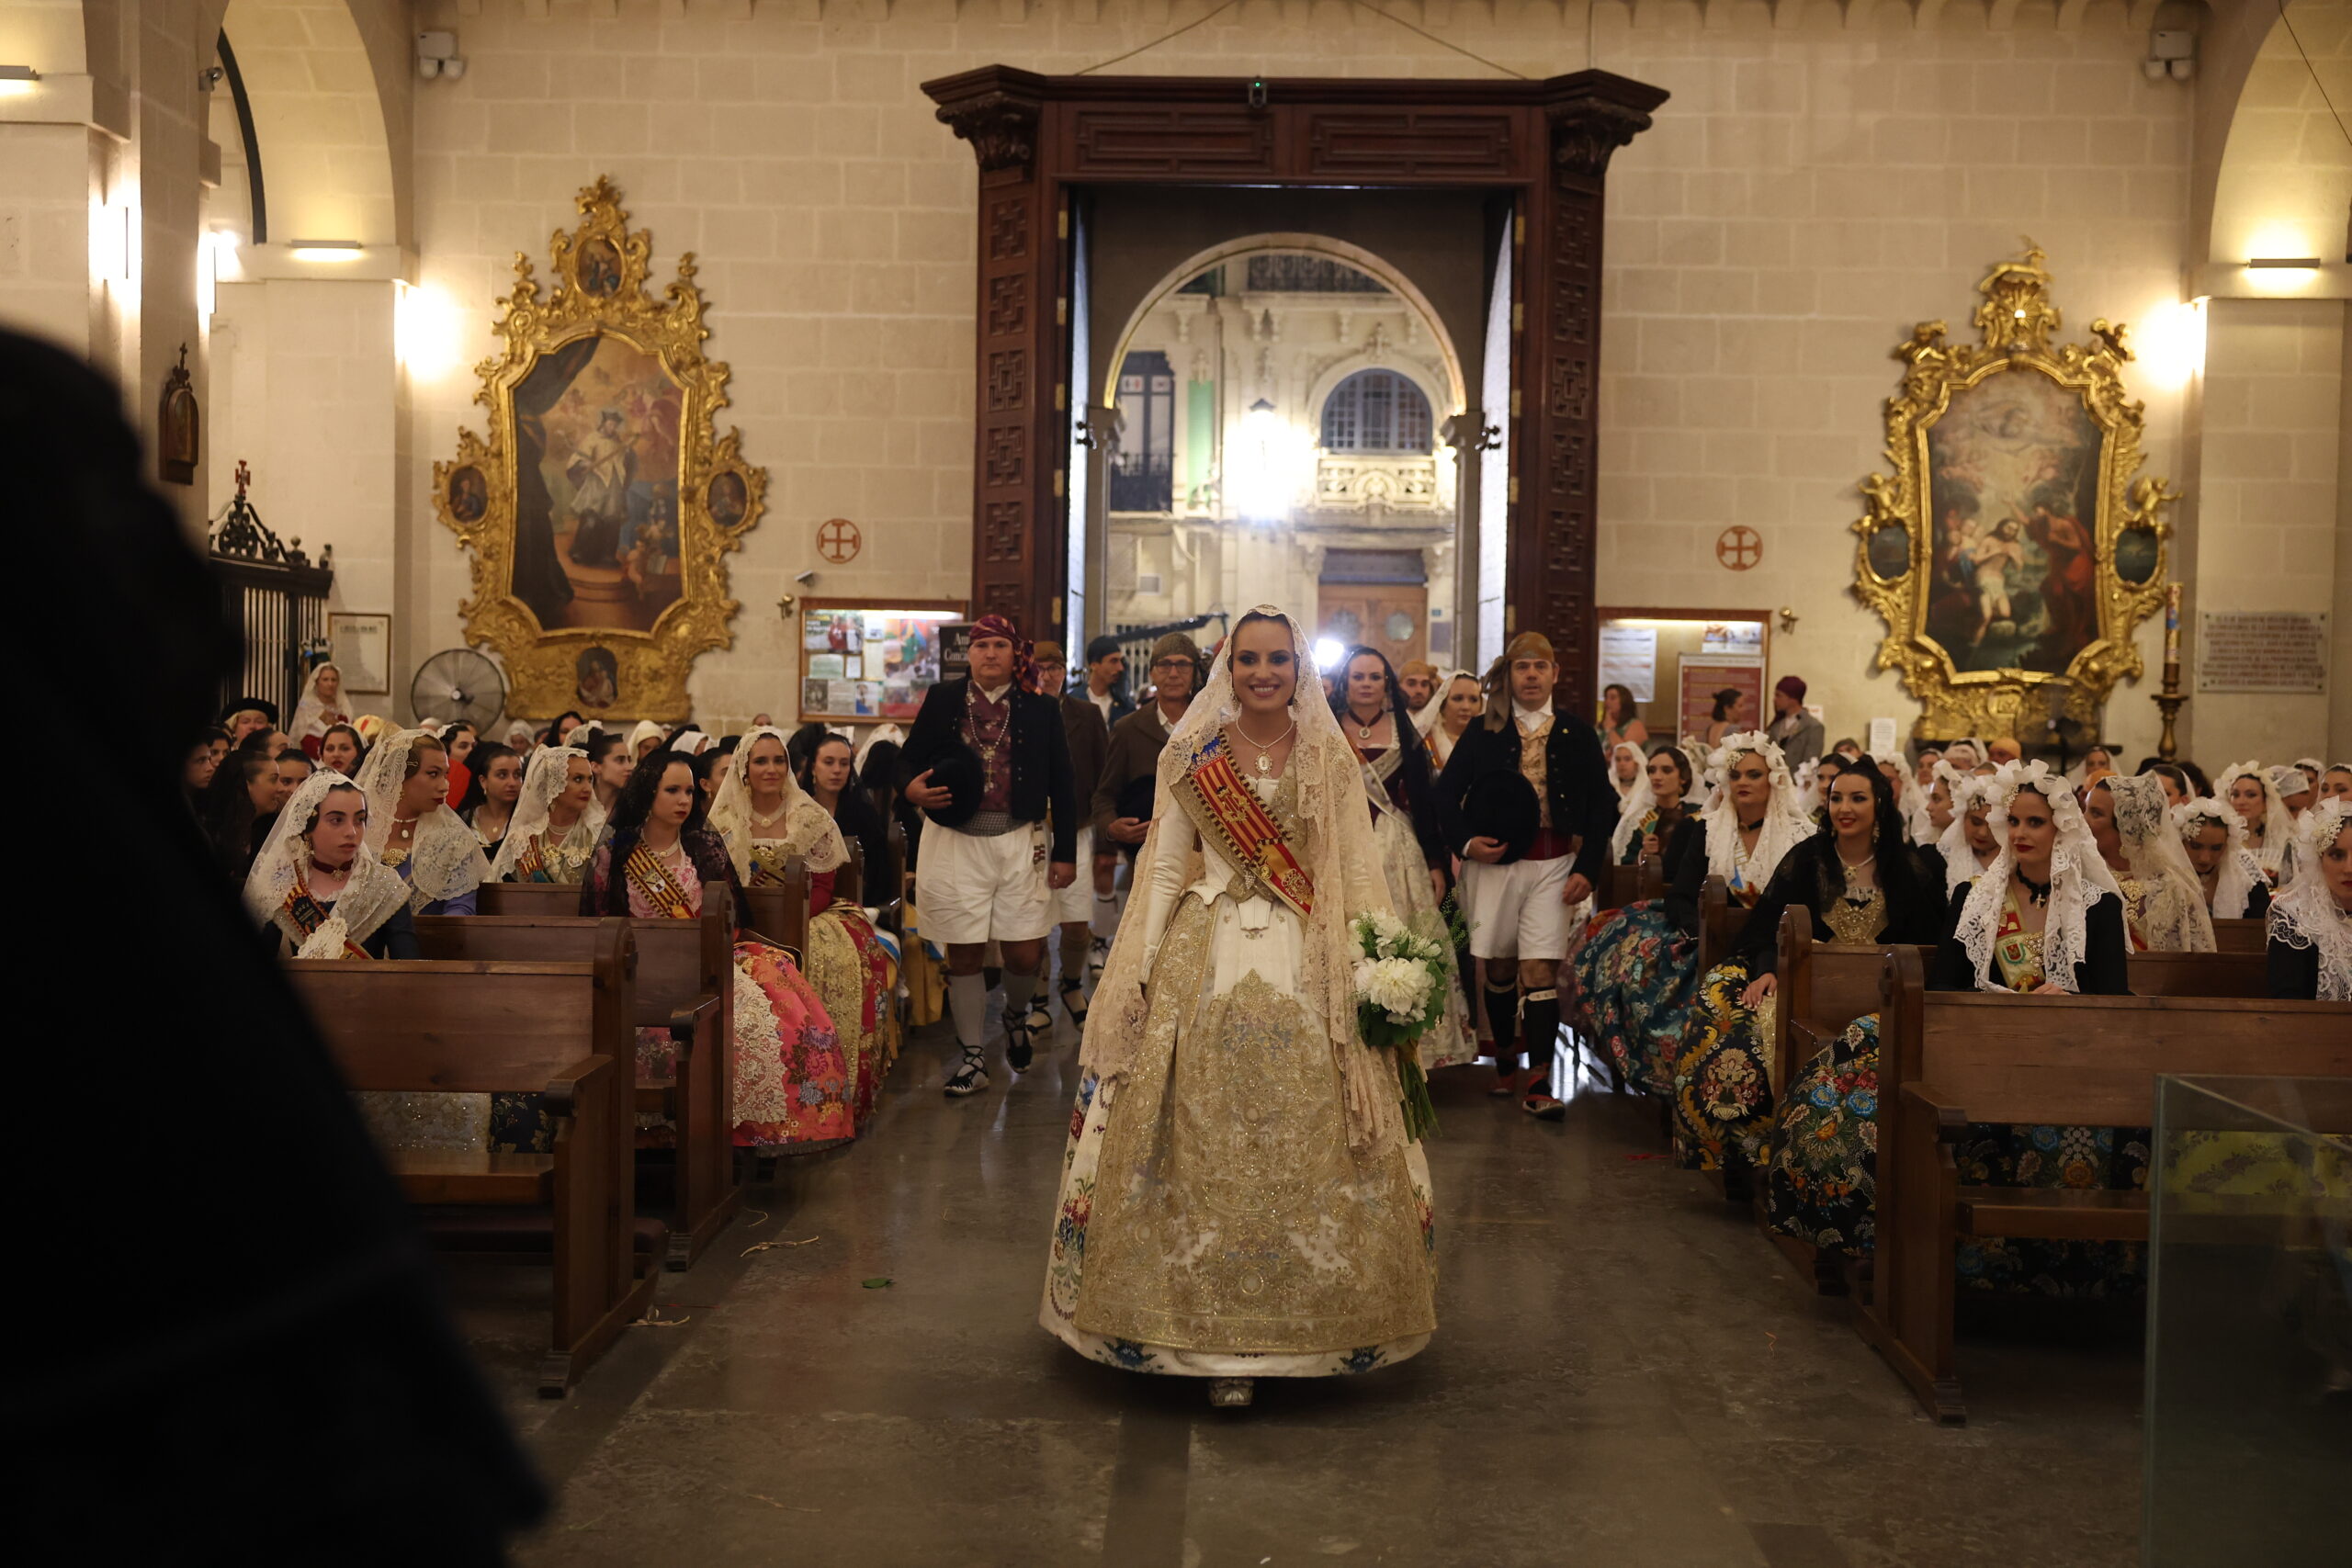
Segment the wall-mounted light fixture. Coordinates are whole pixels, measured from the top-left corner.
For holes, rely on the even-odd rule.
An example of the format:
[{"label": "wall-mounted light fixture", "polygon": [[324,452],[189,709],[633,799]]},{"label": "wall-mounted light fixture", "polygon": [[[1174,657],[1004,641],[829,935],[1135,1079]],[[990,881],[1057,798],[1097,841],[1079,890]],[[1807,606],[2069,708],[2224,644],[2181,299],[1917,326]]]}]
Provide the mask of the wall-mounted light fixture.
[{"label": "wall-mounted light fixture", "polygon": [[457,35],[451,31],[425,31],[416,35],[417,62],[420,76],[424,79],[458,80],[463,76],[467,62],[457,53],[458,46]]},{"label": "wall-mounted light fixture", "polygon": [[2194,74],[2196,39],[2195,32],[2183,29],[2156,29],[2150,34],[2150,54],[2143,62],[2143,73],[2150,82],[2161,82],[2168,76],[2174,81],[2188,82]]},{"label": "wall-mounted light fixture", "polygon": [[34,91],[40,79],[40,73],[30,65],[12,64],[0,64],[0,96],[25,95]]},{"label": "wall-mounted light fixture", "polygon": [[108,201],[95,203],[91,210],[89,254],[91,277],[106,283],[128,283],[131,277],[135,252],[133,209],[128,202]]},{"label": "wall-mounted light fixture", "polygon": [[2316,256],[2297,257],[2260,257],[2250,259],[2245,265],[2248,270],[2278,269],[2282,270],[2315,270],[2324,265],[2324,260]]},{"label": "wall-mounted light fixture", "polygon": [[286,243],[293,259],[309,262],[342,263],[359,260],[365,253],[365,247],[358,241],[330,239],[294,239]]}]

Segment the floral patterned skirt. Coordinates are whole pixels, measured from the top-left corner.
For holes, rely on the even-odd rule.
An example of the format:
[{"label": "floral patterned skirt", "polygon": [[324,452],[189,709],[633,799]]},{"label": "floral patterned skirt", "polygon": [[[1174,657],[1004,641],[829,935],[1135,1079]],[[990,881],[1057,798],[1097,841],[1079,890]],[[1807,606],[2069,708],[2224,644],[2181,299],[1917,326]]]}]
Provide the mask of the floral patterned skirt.
[{"label": "floral patterned skirt", "polygon": [[1670,1111],[1676,1158],[1685,1169],[1719,1170],[1736,1165],[1752,1168],[1761,1165],[1771,1126],[1772,1093],[1768,1058],[1773,1032],[1772,1000],[1752,1010],[1739,1001],[1751,978],[1746,961],[1733,960],[1711,968],[1701,980],[1689,1030],[1674,1063]]},{"label": "floral patterned skirt", "polygon": [[1688,1030],[1698,982],[1695,940],[1681,936],[1661,900],[1643,900],[1592,919],[1572,965],[1576,985],[1574,1028],[1606,1050],[1629,1085],[1645,1093],[1663,1096],[1672,1090],[1672,1059]]},{"label": "floral patterned skirt", "polygon": [[[1859,1019],[1799,1073],[1789,1088],[1773,1132],[1764,1180],[1768,1223],[1773,1230],[1828,1251],[1868,1256],[1873,1249],[1879,1074],[1878,1016]],[[2149,1139],[2145,1129],[1981,1123],[1968,1126],[1954,1151],[1960,1185],[2129,1190],[2145,1186]],[[1955,1273],[1962,1288],[2070,1297],[2129,1296],[2144,1288],[2144,1247],[2136,1243],[2072,1243],[2027,1238],[1958,1238]]]},{"label": "floral patterned skirt", "polygon": [[[764,942],[739,942],[734,947],[730,1070],[732,1141],[738,1147],[772,1148],[847,1141],[855,1134],[851,1077],[834,1028],[823,1005],[786,953]],[[666,1029],[650,1028],[638,1032],[638,1083],[665,1084],[675,1082],[675,1044]],[[661,1128],[640,1125],[639,1144],[667,1146]]]},{"label": "floral patterned skirt", "polygon": [[862,909],[842,904],[811,919],[808,926],[806,976],[835,1027],[845,1065],[852,1076],[850,1098],[855,1121],[862,1127],[873,1111],[880,1085],[896,1054],[896,1019],[890,1004],[897,987],[897,967]]}]

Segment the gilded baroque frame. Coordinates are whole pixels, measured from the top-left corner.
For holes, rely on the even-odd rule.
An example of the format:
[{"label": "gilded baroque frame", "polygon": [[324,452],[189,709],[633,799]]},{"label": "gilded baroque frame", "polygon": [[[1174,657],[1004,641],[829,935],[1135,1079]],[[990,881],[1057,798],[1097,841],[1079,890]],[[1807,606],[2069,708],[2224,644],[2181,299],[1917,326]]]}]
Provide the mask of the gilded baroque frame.
[{"label": "gilded baroque frame", "polygon": [[[690,711],[685,680],[697,654],[731,644],[727,556],[763,515],[767,474],[741,458],[740,430],[716,436],[714,412],[728,404],[729,367],[703,355],[705,303],[688,252],[658,299],[649,291],[650,231],[631,231],[612,184],[602,175],[577,197],[578,227],[551,235],[553,288],[544,293],[527,254],[516,253],[513,292],[499,299],[501,352],[479,363],[476,401],[491,411],[487,439],[460,426],[456,458],[433,466],[435,511],[471,555],[472,595],[460,605],[469,643],[496,649],[506,664],[511,714],[538,719],[564,711],[680,718]],[[537,412],[518,412],[517,393],[550,355],[584,380],[609,346],[582,344],[590,336],[611,340],[609,362],[639,368],[638,415],[607,410],[594,415],[616,458],[594,519],[606,563],[581,568],[591,515],[556,499],[546,476],[548,436]],[[576,445],[568,472],[595,473]],[[526,556],[531,588],[517,587],[517,564]],[[543,458],[532,475],[518,471],[526,452]],[[559,558],[560,527],[568,522],[571,542]],[[622,538],[643,543],[632,557],[616,547]],[[551,626],[537,611],[562,602]],[[674,489],[665,455],[675,445]],[[650,404],[640,395],[648,384],[660,389]],[[665,460],[645,464],[648,447]]]},{"label": "gilded baroque frame", "polygon": [[[2038,248],[1996,265],[1979,285],[1975,345],[1947,342],[1944,321],[1922,321],[1893,354],[1908,366],[1900,390],[1885,403],[1887,475],[1871,474],[1859,485],[1868,511],[1851,525],[1857,536],[1854,593],[1888,624],[1876,667],[1895,669],[1925,710],[1914,730],[1923,739],[2016,735],[2021,715],[2039,722],[2052,696],[2062,696],[2065,716],[2094,728],[2116,682],[2143,671],[2132,628],[2163,604],[2171,526],[2164,512],[2179,496],[2160,479],[2140,476],[2144,404],[2126,398],[2120,367],[2132,360],[2123,322],[2093,321],[2088,343],[2051,345],[2061,319]],[[1961,398],[1973,412],[2002,393],[2030,394],[2007,411],[2012,424],[2030,422],[2024,403],[2054,401],[2039,384],[1987,384],[2007,374],[2046,378],[2063,391],[2069,420],[2079,407],[2073,446],[2035,446],[2038,433],[2029,428],[2004,452],[2005,428],[1957,426],[1942,442],[1970,441],[2018,468],[2053,476],[2030,494],[2090,499],[2090,508],[2024,502],[2019,487],[1985,486],[1954,476],[1984,472],[1939,459],[1931,434]],[[2042,627],[2031,658],[2010,663],[1984,648],[2014,651],[2023,626]],[[2060,480],[2058,458],[2077,458],[2079,470]],[[2044,575],[2009,593],[2036,565]]]}]

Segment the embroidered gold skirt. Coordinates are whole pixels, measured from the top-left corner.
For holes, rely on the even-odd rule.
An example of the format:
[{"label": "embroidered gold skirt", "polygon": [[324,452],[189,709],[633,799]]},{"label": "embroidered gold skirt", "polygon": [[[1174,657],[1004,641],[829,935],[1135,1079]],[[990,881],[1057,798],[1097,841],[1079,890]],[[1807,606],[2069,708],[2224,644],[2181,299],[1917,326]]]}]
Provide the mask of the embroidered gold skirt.
[{"label": "embroidered gold skirt", "polygon": [[1295,968],[1297,931],[1262,927],[1252,937],[1233,899],[1186,897],[1170,923],[1149,986],[1148,1065],[1114,1085],[1084,1079],[1074,1109],[1040,1323],[1090,1359],[1141,1371],[1202,1376],[1316,1376],[1372,1370],[1417,1353],[1434,1328],[1434,1245],[1428,1166],[1419,1145],[1374,1159],[1348,1146],[1340,1073],[1323,1030],[1300,1000]]}]

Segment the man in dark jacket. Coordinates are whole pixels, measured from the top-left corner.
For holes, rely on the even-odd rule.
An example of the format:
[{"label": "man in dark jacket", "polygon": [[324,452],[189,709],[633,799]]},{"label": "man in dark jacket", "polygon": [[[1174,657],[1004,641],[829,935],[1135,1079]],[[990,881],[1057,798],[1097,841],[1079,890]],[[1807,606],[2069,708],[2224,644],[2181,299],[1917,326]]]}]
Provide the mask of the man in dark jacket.
[{"label": "man in dark jacket", "polygon": [[[1036,650],[1040,691],[1063,694],[1058,697],[1080,818],[1076,840],[1076,865],[1091,868],[1095,839],[1090,808],[1109,747],[1109,732],[1102,709],[1087,697],[1066,691],[1065,654],[1059,644],[1040,642]],[[1097,897],[1091,875],[1079,877],[1054,894],[1054,919],[1059,933],[1059,996],[1074,1024],[1083,1027],[1088,1003],[1083,987],[1091,953]],[[1035,1028],[1050,1027],[1050,1015],[1041,1003],[1034,1004],[1030,1021]]]},{"label": "man in dark jacket", "polygon": [[[1522,1016],[1532,1072],[1521,1092],[1525,1110],[1552,1120],[1566,1112],[1547,1087],[1560,1019],[1556,972],[1573,935],[1572,909],[1589,897],[1599,882],[1618,806],[1598,731],[1577,714],[1554,711],[1556,670],[1552,645],[1541,633],[1521,633],[1488,671],[1487,713],[1464,730],[1438,782],[1439,808],[1449,845],[1464,862],[1458,899],[1470,926],[1471,953],[1486,963],[1486,1001],[1503,1093],[1516,1086],[1515,1026]],[[1471,820],[1464,807],[1476,784],[1492,774],[1514,773],[1527,780],[1538,802],[1538,828],[1530,848],[1514,857],[1490,822]]]},{"label": "man in dark jacket", "polygon": [[[1024,1072],[1033,1059],[1035,1029],[1030,1008],[1042,969],[1044,940],[1054,919],[1053,893],[1074,880],[1079,802],[1058,702],[1037,693],[1029,648],[1006,618],[991,615],[976,623],[969,641],[969,678],[939,683],[929,690],[900,756],[904,797],[934,815],[924,831],[916,887],[922,933],[947,950],[947,998],[963,1058],[944,1085],[951,1098],[974,1094],[985,1088],[986,983],[981,974],[985,947],[995,941],[1003,958],[1008,1067]],[[975,797],[963,799],[932,774],[935,763],[959,746],[979,760]]]}]

